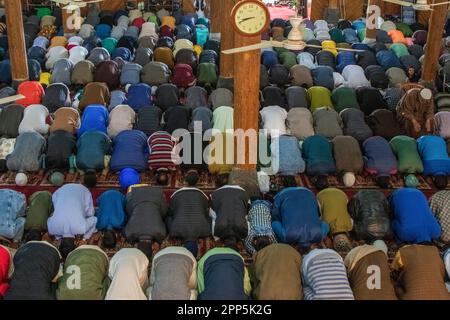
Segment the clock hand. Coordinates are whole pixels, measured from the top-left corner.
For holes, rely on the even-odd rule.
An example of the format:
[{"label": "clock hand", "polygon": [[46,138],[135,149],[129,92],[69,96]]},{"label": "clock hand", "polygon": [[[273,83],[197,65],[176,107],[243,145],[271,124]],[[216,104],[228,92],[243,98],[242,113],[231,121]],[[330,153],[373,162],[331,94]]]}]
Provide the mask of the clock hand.
[{"label": "clock hand", "polygon": [[247,17],[249,18],[245,18],[240,21],[239,20],[239,24],[242,24],[243,22],[256,18],[254,17]]}]

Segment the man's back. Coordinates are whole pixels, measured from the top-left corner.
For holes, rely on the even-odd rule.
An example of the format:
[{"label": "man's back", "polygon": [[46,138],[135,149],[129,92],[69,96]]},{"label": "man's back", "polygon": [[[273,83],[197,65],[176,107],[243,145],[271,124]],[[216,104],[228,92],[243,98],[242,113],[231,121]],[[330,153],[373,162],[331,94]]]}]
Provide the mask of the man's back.
[{"label": "man's back", "polygon": [[354,297],[348,281],[346,269],[341,257],[335,251],[327,249],[315,249],[305,256],[303,260],[302,274],[304,289],[305,300],[353,300]]},{"label": "man's back", "polygon": [[238,186],[227,185],[220,188],[213,192],[211,196],[211,207],[215,212],[217,216],[215,223],[214,235],[221,238],[229,237],[233,236],[238,238],[243,239],[247,236],[247,222],[246,218],[248,210],[249,196],[245,190]]},{"label": "man's back", "polygon": [[86,218],[94,216],[94,208],[91,194],[87,188],[80,184],[66,184],[55,192],[52,197],[54,210],[52,215],[48,221],[48,225],[49,233],[58,237],[73,237],[77,235],[84,235],[87,230]]},{"label": "man's back", "polygon": [[438,299],[449,300],[450,296],[445,287],[444,278],[445,272],[443,263],[437,248],[433,246],[417,245],[411,245],[400,248],[393,263],[392,267],[396,270],[400,270],[400,274],[399,281],[403,290],[400,290],[399,295],[402,300],[426,299],[436,300]]},{"label": "man's back", "polygon": [[253,267],[255,276],[253,295],[257,300],[298,300],[303,298],[303,293],[301,279],[301,272],[302,257],[295,249],[288,245],[284,244],[273,244],[259,251],[254,258],[254,263]]},{"label": "man's back", "polygon": [[161,188],[157,187],[143,186],[137,186],[130,191],[127,195],[127,203],[126,208],[128,220],[123,232],[128,241],[132,242],[142,240],[152,240],[162,242],[167,233],[165,224],[163,220],[166,212],[166,206],[164,196]]},{"label": "man's back", "polygon": [[173,194],[171,199],[167,221],[171,237],[182,238],[186,241],[192,240],[196,241],[200,237],[205,237],[211,235],[211,220],[208,215],[209,213],[209,204],[208,197],[200,190],[196,188],[182,188]]},{"label": "man's back", "polygon": [[97,170],[102,170],[104,167],[104,156],[110,153],[111,149],[111,141],[107,135],[103,132],[99,131],[88,131],[83,134],[78,140],[77,145],[77,157],[76,159],[78,168],[84,170],[90,169]]}]

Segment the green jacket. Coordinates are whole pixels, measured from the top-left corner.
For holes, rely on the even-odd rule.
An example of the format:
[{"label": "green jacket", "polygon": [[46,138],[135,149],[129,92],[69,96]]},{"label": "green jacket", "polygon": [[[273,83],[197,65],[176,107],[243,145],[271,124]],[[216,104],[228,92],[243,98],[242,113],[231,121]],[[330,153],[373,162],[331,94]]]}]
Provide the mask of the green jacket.
[{"label": "green jacket", "polygon": [[410,54],[407,48],[404,44],[400,43],[395,43],[390,46],[390,50],[394,52],[397,57],[399,58],[403,56],[408,55]]},{"label": "green jacket", "polygon": [[318,108],[325,107],[329,107],[335,109],[331,100],[331,93],[327,88],[318,86],[314,86],[310,88],[309,88],[307,92],[309,101],[310,101],[310,107],[311,113],[314,113]]},{"label": "green jacket", "polygon": [[288,68],[289,69],[295,65],[297,64],[297,59],[296,55],[292,52],[282,52],[279,57],[282,64]]},{"label": "green jacket", "polygon": [[407,174],[422,173],[424,169],[422,161],[418,152],[417,144],[416,140],[410,137],[406,136],[398,136],[393,138],[390,142],[391,147],[398,160],[398,168],[399,172]]},{"label": "green jacket", "polygon": [[29,199],[29,203],[30,205],[27,213],[25,225],[25,230],[37,229],[43,232],[47,231],[47,221],[53,209],[52,202],[52,194],[47,191],[39,191],[31,195]]},{"label": "green jacket", "polygon": [[360,109],[359,104],[357,100],[356,93],[354,89],[345,87],[340,87],[333,90],[332,95],[332,101],[335,107],[335,111],[339,112],[338,113],[347,108],[353,108]]},{"label": "green jacket", "polygon": [[71,252],[67,257],[64,266],[63,275],[59,278],[57,292],[57,300],[103,300],[109,287],[110,281],[108,277],[109,261],[106,253],[96,246],[88,245],[83,245]]}]

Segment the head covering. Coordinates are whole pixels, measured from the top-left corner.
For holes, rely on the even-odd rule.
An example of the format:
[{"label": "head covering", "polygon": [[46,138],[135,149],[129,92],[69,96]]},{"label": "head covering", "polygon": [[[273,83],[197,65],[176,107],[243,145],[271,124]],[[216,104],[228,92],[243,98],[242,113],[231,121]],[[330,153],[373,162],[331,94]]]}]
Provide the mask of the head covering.
[{"label": "head covering", "polygon": [[412,188],[416,188],[419,183],[418,179],[417,178],[414,174],[410,174],[405,177],[405,183],[406,187]]},{"label": "head covering", "polygon": [[64,175],[60,172],[53,172],[50,177],[49,180],[52,185],[59,187],[63,185],[64,181]]},{"label": "head covering", "polygon": [[121,188],[126,189],[130,186],[132,185],[139,184],[140,182],[140,177],[139,173],[135,170],[131,168],[127,168],[120,171],[119,178],[119,183],[121,187]]},{"label": "head covering", "polygon": [[16,185],[20,186],[24,186],[27,185],[28,179],[26,174],[21,172],[17,173],[15,180]]},{"label": "head covering", "polygon": [[354,186],[355,182],[356,182],[356,178],[354,174],[355,173],[347,172],[346,172],[343,177],[343,182],[345,186],[349,188],[353,186]]},{"label": "head covering", "polygon": [[382,240],[376,240],[375,242],[374,240],[373,246],[381,250],[386,254],[388,253],[388,249],[384,241]]}]

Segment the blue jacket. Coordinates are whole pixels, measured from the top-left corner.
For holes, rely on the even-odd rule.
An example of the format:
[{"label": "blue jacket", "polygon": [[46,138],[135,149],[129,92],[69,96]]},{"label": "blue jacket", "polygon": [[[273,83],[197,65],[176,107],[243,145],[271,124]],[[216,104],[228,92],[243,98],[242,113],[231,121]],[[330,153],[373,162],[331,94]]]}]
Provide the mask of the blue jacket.
[{"label": "blue jacket", "polygon": [[117,135],[114,140],[114,147],[111,159],[110,166],[112,171],[118,172],[126,168],[131,168],[140,172],[146,170],[148,166],[148,160],[149,150],[147,142],[147,136],[142,132],[138,130],[126,130]]},{"label": "blue jacket", "polygon": [[309,247],[311,244],[320,242],[328,231],[328,225],[320,220],[318,204],[314,195],[310,190],[302,187],[297,188],[293,187],[284,189],[275,196],[272,212],[272,227],[279,241],[283,243],[296,244],[302,247]]},{"label": "blue jacket", "polygon": [[78,139],[77,144],[77,149],[76,162],[77,168],[82,170],[86,170],[90,169],[99,171],[104,169],[104,157],[111,153],[111,147],[112,143],[110,138],[103,132],[97,131],[90,131],[85,133]]},{"label": "blue jacket", "polygon": [[96,213],[97,219],[97,224],[96,226],[98,230],[122,229],[125,224],[125,209],[126,199],[124,195],[120,192],[116,190],[108,190],[100,195],[97,199],[98,208]]},{"label": "blue jacket", "polygon": [[[278,174],[285,175],[292,175],[294,176],[299,173],[303,173],[305,170],[305,162],[302,157],[299,142],[296,137],[283,135],[276,139],[272,143],[272,166]],[[273,154],[277,152],[276,148],[278,148],[278,155]],[[278,168],[275,167],[278,165]]]},{"label": "blue jacket", "polygon": [[132,56],[131,52],[128,48],[118,47],[120,48],[115,48],[111,56],[111,59],[114,60],[115,58],[120,57],[125,61],[130,61]]},{"label": "blue jacket", "polygon": [[8,189],[0,189],[0,236],[13,240],[19,240],[22,238],[25,222],[26,199],[24,194]]},{"label": "blue jacket", "polygon": [[336,58],[337,60],[337,71],[340,73],[342,73],[343,69],[347,66],[356,64],[355,56],[354,53],[350,52],[339,52]]},{"label": "blue jacket", "polygon": [[248,300],[249,296],[246,293],[246,281],[248,277],[243,259],[238,252],[228,248],[215,248],[208,251],[198,264],[198,276],[199,300]]},{"label": "blue jacket", "polygon": [[369,138],[365,140],[362,146],[363,150],[365,167],[366,171],[373,175],[380,176],[389,176],[397,173],[397,160],[394,154],[388,141],[382,137],[378,136],[374,136]]},{"label": "blue jacket", "polygon": [[446,142],[442,137],[438,136],[422,136],[417,140],[419,153],[422,159],[424,166],[424,174],[433,176],[440,175],[450,175],[450,159],[447,152]]},{"label": "blue jacket", "polygon": [[390,198],[390,203],[393,215],[392,228],[398,241],[402,243],[412,243],[416,244],[426,242],[430,242],[438,238],[441,234],[441,229],[438,223],[432,213],[425,196],[422,192],[414,188],[403,188],[395,191]]},{"label": "blue jacket", "polygon": [[268,70],[273,66],[277,64],[278,64],[278,57],[275,51],[263,51],[261,57],[261,61],[262,63]]},{"label": "blue jacket", "polygon": [[128,90],[127,97],[125,104],[129,105],[133,110],[137,112],[141,108],[147,106],[152,106],[151,97],[151,88],[148,84],[140,83],[136,84],[130,86]]},{"label": "blue jacket", "polygon": [[96,36],[103,40],[104,39],[109,37],[111,33],[112,28],[110,25],[104,24],[99,24],[95,26]]},{"label": "blue jacket", "polygon": [[326,88],[330,90],[331,91],[334,89],[335,83],[334,84],[333,69],[329,66],[323,66],[323,65],[317,67],[310,71],[313,78],[314,85],[317,86],[321,86]]},{"label": "blue jacket", "polygon": [[91,131],[98,131],[102,132],[107,133],[108,119],[108,110],[102,105],[88,105],[83,112],[81,122],[81,126],[77,132],[77,136],[80,137],[84,132]]},{"label": "blue jacket", "polygon": [[389,50],[380,50],[376,55],[377,62],[386,70],[393,67],[402,68],[402,66],[398,58],[393,51]]},{"label": "blue jacket", "polygon": [[302,145],[302,152],[303,158],[306,162],[307,170],[307,174],[313,176],[333,174],[335,173],[336,169],[332,151],[332,146],[330,142],[325,138],[316,134],[315,136],[307,137]]}]

